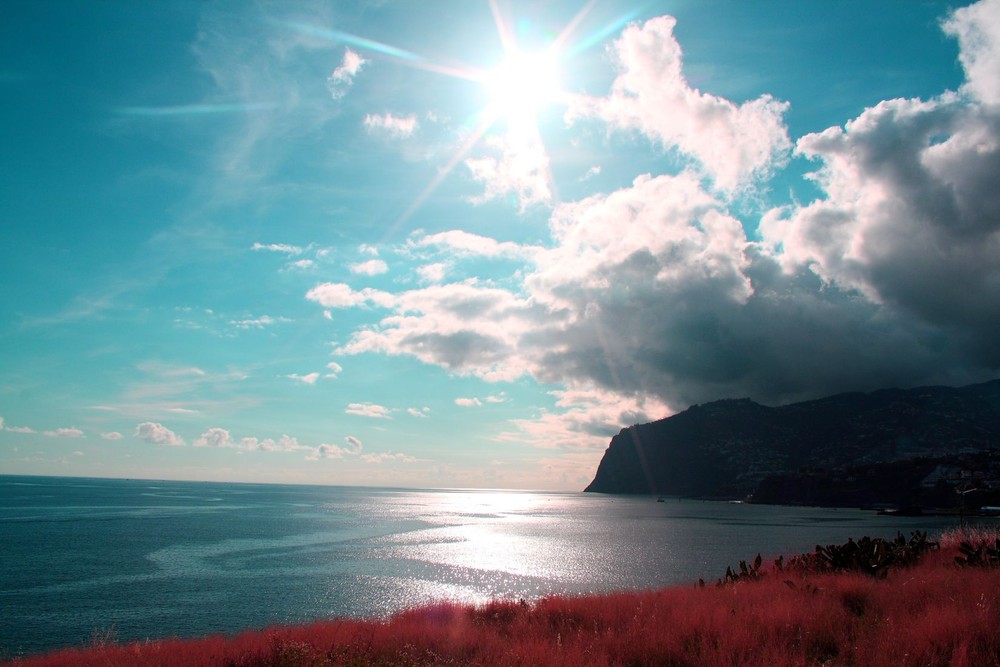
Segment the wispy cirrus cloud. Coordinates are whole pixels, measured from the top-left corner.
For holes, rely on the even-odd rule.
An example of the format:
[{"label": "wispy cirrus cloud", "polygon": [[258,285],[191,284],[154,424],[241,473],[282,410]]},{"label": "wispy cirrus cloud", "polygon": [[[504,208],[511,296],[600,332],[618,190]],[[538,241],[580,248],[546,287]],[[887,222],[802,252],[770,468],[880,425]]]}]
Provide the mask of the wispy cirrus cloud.
[{"label": "wispy cirrus cloud", "polygon": [[251,247],[252,250],[258,251],[262,250],[286,254],[294,256],[302,254],[305,251],[303,247],[286,244],[277,243],[263,244],[259,242],[255,242]]},{"label": "wispy cirrus cloud", "polygon": [[393,138],[403,138],[411,136],[420,126],[415,115],[397,116],[390,113],[384,114],[367,114],[362,122],[365,128],[370,134],[381,134]]}]

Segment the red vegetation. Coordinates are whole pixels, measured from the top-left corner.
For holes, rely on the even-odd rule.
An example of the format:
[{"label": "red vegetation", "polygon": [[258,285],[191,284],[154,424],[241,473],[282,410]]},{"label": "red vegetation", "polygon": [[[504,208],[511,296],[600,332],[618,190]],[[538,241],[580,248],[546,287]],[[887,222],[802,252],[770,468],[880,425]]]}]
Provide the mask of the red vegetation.
[{"label": "red vegetation", "polygon": [[941,549],[928,553],[917,566],[893,568],[883,578],[854,573],[813,574],[773,570],[756,580],[713,586],[571,598],[546,598],[533,603],[498,601],[479,608],[442,604],[405,612],[383,622],[343,620],[189,641],[171,640],[124,645],[100,644],[84,649],[62,651],[16,662],[25,667],[54,667],[68,665],[225,665],[242,666],[357,665],[660,665],[681,666],[757,665],[771,667],[790,665],[961,666],[1000,665],[1000,569],[993,567],[961,567],[955,563],[959,543],[970,535],[943,536]]}]

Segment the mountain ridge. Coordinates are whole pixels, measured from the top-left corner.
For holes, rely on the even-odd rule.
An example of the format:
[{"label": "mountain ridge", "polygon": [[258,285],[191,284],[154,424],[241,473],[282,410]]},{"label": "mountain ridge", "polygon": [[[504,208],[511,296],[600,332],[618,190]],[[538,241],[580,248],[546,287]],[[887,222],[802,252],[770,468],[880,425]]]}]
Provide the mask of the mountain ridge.
[{"label": "mountain ridge", "polygon": [[662,420],[625,427],[612,439],[586,492],[690,496],[694,497],[740,499],[753,494],[765,479],[812,470],[836,470],[851,466],[887,464],[898,461],[956,456],[1000,447],[1000,379],[961,387],[927,386],[910,389],[888,388],[866,393],[851,392],[775,407],[764,406],[747,398],[725,399],[695,406]]}]

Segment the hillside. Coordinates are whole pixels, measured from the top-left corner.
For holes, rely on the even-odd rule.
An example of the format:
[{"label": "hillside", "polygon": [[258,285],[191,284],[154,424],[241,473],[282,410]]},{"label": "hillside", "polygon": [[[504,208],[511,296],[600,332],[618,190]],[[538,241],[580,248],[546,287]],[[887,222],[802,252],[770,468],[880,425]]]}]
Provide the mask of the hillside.
[{"label": "hillside", "polygon": [[766,479],[772,496],[770,502],[797,502],[793,484],[786,485],[789,496],[782,495],[777,480],[810,473],[818,480],[848,476],[847,471],[864,468],[868,476],[882,475],[882,466],[902,461],[921,462],[930,466],[906,485],[919,484],[941,464],[959,464],[962,457],[1000,447],[1000,380],[958,388],[932,387],[881,390],[870,393],[850,393],[777,407],[766,407],[748,399],[724,400],[695,406],[663,420],[625,428],[612,439],[587,492],[668,495],[720,498],[742,498],[755,492]]}]

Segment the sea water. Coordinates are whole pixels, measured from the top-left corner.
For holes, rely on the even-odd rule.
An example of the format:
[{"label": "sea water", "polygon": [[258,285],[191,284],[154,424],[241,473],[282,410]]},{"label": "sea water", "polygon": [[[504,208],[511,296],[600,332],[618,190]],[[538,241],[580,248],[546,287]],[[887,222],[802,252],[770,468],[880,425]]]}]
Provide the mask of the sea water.
[{"label": "sea water", "polygon": [[383,617],[403,609],[445,600],[479,604],[494,599],[654,588],[716,579],[741,559],[792,554],[863,535],[891,537],[898,531],[941,530],[954,525],[954,519],[887,517],[857,510],[767,506],[593,494],[474,490],[420,490],[0,476],[0,659],[110,638],[122,642],[152,638],[197,636],[336,617]]}]

